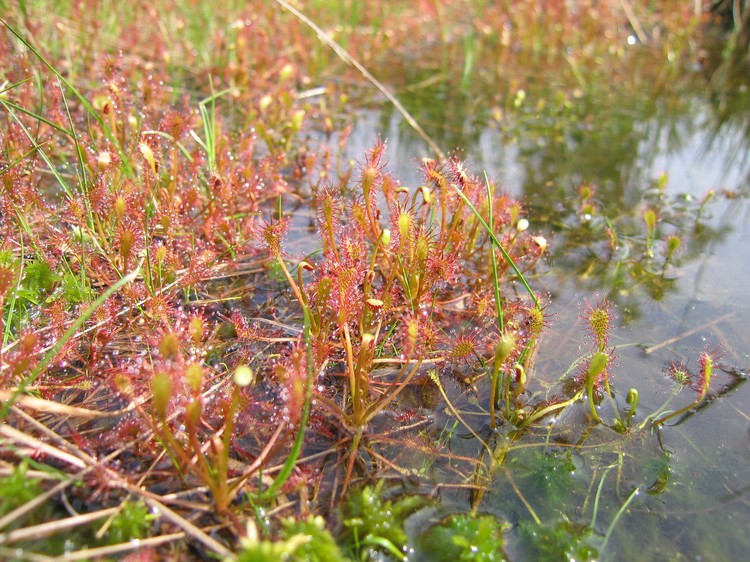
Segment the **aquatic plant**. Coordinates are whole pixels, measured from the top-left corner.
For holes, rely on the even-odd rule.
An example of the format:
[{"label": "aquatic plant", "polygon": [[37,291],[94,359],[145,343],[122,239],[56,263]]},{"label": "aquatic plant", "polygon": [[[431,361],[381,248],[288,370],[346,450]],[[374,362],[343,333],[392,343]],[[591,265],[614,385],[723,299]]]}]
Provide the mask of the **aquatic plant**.
[{"label": "aquatic plant", "polygon": [[[322,251],[321,259],[307,258],[298,264],[295,276],[281,247],[288,219],[261,221],[254,227],[258,238],[281,270],[305,316],[309,318],[314,371],[322,381],[328,373],[343,373],[348,384],[346,400],[337,403],[319,391],[315,397],[353,436],[344,489],[352,473],[358,448],[369,423],[385,410],[393,410],[403,392],[418,380],[423,365],[473,358],[489,365],[490,341],[496,338],[486,326],[474,326],[472,336],[456,342],[444,335],[448,310],[440,301],[448,301],[462,291],[471,290],[492,303],[506,333],[498,338],[492,367],[493,390],[489,408],[494,412],[500,371],[527,364],[544,322],[543,313],[516,299],[504,303],[500,287],[505,279],[515,276],[526,284],[521,268],[531,271],[547,246],[518,225],[522,220],[520,205],[509,197],[496,194],[491,184],[470,176],[461,162],[455,159],[439,162],[429,159],[423,161],[424,184],[412,193],[389,176],[383,161],[384,143],[377,143],[365,156],[356,185],[318,186],[314,192]],[[500,264],[492,258],[493,283],[484,287],[477,276],[487,269],[478,256],[494,253],[493,246],[506,256]],[[477,209],[484,205],[494,209],[491,231]],[[382,382],[379,366],[392,366],[396,369]],[[461,272],[466,279],[449,286]],[[387,222],[381,219],[382,208],[387,209]],[[505,396],[510,397],[510,384],[506,383]],[[515,393],[520,393],[524,385],[520,380]],[[347,201],[341,193],[352,193]]]},{"label": "aquatic plant", "polygon": [[704,350],[700,352],[697,361],[699,369],[695,372],[690,371],[685,363],[673,362],[665,369],[675,383],[682,387],[689,387],[697,394],[693,401],[679,409],[665,412],[653,418],[652,425],[659,426],[672,419],[687,413],[700,405],[707,398],[715,370],[724,353],[719,346],[713,347],[707,344]]},{"label": "aquatic plant", "polygon": [[596,560],[599,554],[598,549],[593,545],[595,536],[592,529],[585,525],[576,524],[569,521],[563,520],[556,523],[540,525],[532,522],[521,524],[521,532],[530,554],[536,560],[548,562],[568,560]]},{"label": "aquatic plant", "polygon": [[[0,374],[3,490],[0,558],[18,551],[92,559],[154,548],[183,559],[195,548],[223,559],[345,560],[349,557],[402,558],[417,532],[404,522],[430,502],[382,485],[388,475],[432,487],[436,494],[470,504],[474,512],[450,515],[433,526],[429,537],[458,559],[501,559],[507,542],[516,540],[490,502],[495,487],[527,506],[547,554],[586,555],[591,532],[535,509],[523,493],[537,487],[552,497],[570,483],[569,456],[549,447],[597,448],[590,471],[629,442],[639,397],[635,389],[619,404],[612,381],[616,355],[610,337],[624,282],[637,281],[656,294],[669,288],[676,265],[698,247],[683,219],[707,214],[714,195],[702,199],[697,216],[684,213],[660,194],[625,216],[609,216],[600,188],[584,181],[562,215],[564,237],[582,239],[588,257],[584,277],[608,271],[607,298],[583,308],[583,354],[564,372],[541,352],[555,306],[536,277],[549,246],[537,228],[548,220],[507,194],[492,180],[473,176],[470,164],[439,149],[460,144],[423,133],[435,156],[421,160],[421,180],[405,186],[389,173],[384,141],[348,163],[352,83],[367,73],[397,107],[461,129],[468,114],[517,136],[520,125],[531,125],[533,142],[589,135],[591,98],[612,81],[602,63],[613,38],[633,33],[660,46],[650,30],[671,38],[684,28],[686,10],[672,2],[624,15],[591,3],[540,11],[536,2],[514,7],[447,2],[362,9],[359,3],[305,6],[318,23],[315,37],[273,5],[233,6],[214,14],[203,5],[181,1],[115,11],[62,1],[53,14],[34,1],[8,5],[2,32],[0,206]],[[543,99],[524,69],[508,84],[497,70],[512,62],[566,65],[570,72],[554,73],[562,90]],[[699,394],[691,408],[705,402],[719,357],[709,352],[697,375],[674,367]],[[407,100],[407,93],[437,84],[446,100],[464,96],[459,108]],[[636,496],[617,476],[617,514],[609,521],[604,547]],[[390,57],[414,42],[430,46],[403,65]],[[522,470],[512,461],[520,451],[545,446]],[[610,51],[618,69],[633,68],[620,46]],[[683,41],[670,53],[669,75],[691,42]],[[42,529],[53,507],[64,506],[69,514]],[[363,54],[355,77],[333,57],[355,62]],[[321,49],[322,43],[352,50],[348,57]],[[561,357],[581,343],[561,338]],[[611,397],[614,423],[598,408]],[[661,413],[657,425],[677,417],[680,411]],[[60,539],[28,542],[43,531]],[[383,84],[401,86],[398,99]]]},{"label": "aquatic plant", "polygon": [[422,535],[423,551],[434,559],[459,560],[463,562],[477,562],[481,561],[494,562],[504,561],[508,559],[503,550],[504,543],[503,532],[509,527],[492,515],[484,514],[478,515],[459,513],[450,515],[438,522]]}]

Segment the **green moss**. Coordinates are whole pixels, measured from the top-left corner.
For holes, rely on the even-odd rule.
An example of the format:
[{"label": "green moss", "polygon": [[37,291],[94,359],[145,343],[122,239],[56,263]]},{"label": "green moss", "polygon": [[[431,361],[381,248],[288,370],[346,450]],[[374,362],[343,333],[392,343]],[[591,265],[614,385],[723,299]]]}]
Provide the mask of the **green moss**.
[{"label": "green moss", "polygon": [[491,515],[474,516],[470,514],[455,514],[448,517],[430,529],[420,540],[423,551],[433,560],[446,560],[466,562],[498,562],[507,560],[503,550],[503,532],[508,526]]},{"label": "green moss", "polygon": [[302,536],[308,539],[296,549],[293,559],[309,562],[345,562],[349,559],[343,555],[330,533],[325,527],[325,520],[319,516],[300,521],[288,519],[282,523],[282,534],[285,539],[289,540],[296,536]]},{"label": "green moss", "polygon": [[388,552],[401,557],[409,539],[404,528],[404,522],[408,516],[425,506],[426,500],[421,496],[402,496],[393,500],[384,498],[383,488],[386,480],[380,480],[376,486],[367,486],[350,494],[343,508],[343,517],[344,531],[340,537],[341,543],[348,545],[364,559],[369,557],[368,553],[372,551]]},{"label": "green moss", "polygon": [[330,533],[325,527],[325,520],[321,517],[310,517],[301,521],[290,518],[282,521],[279,539],[274,541],[266,540],[259,540],[257,536],[249,537],[243,541],[242,549],[237,558],[238,562],[276,562],[281,559],[291,562],[348,562],[348,558],[343,555]]},{"label": "green moss", "polygon": [[43,491],[37,480],[27,476],[28,465],[24,462],[15,467],[10,475],[4,478],[0,479],[0,516],[3,516],[30,501],[42,493]]},{"label": "green moss", "polygon": [[130,541],[130,540],[143,538],[147,533],[151,526],[151,522],[154,518],[148,507],[141,501],[126,501],[113,519],[108,532],[105,536],[104,542],[108,544],[116,544]]}]

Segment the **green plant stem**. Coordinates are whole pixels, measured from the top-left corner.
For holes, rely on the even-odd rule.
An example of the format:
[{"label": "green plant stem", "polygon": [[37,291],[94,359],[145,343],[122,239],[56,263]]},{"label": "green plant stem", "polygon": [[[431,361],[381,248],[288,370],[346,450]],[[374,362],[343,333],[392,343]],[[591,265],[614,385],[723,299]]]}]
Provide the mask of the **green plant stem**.
[{"label": "green plant stem", "polygon": [[566,401],[548,406],[537,411],[532,412],[528,417],[526,417],[518,427],[519,429],[523,429],[538,420],[551,413],[565,408],[572,404],[581,398],[582,392],[580,391]]},{"label": "green plant stem", "polygon": [[[497,260],[494,247],[490,246],[490,256],[492,271],[493,286],[498,327],[500,334],[504,334],[504,316],[499,284],[499,277],[497,264]],[[489,406],[491,425],[492,430],[497,427],[495,410],[496,408],[497,392],[500,373],[500,366],[496,361],[493,365]],[[488,206],[488,225],[490,233],[494,230],[493,195],[489,180],[485,171],[485,182],[487,194]],[[508,397],[506,392],[506,413],[508,409]]]},{"label": "green plant stem", "polygon": [[[498,385],[500,374],[500,370],[494,366],[493,367],[491,381],[489,411],[490,413],[491,428],[496,429],[496,406]],[[506,415],[508,412],[507,400],[506,401]]]},{"label": "green plant stem", "polygon": [[309,308],[305,304],[305,300],[300,289],[294,280],[286,265],[280,252],[274,252],[274,256],[290,286],[294,292],[295,296],[303,310],[309,314]]},{"label": "green plant stem", "polygon": [[541,304],[525,278],[523,274],[517,266],[512,258],[503,247],[488,224],[482,217],[480,213],[463,192],[456,184],[451,183],[451,185],[460,197],[469,207],[485,230],[490,239],[498,248],[506,261],[516,274],[524,287],[532,299],[536,307],[541,310]]},{"label": "green plant stem", "polygon": [[354,465],[358,456],[359,445],[363,432],[363,428],[359,427],[354,435],[350,449],[349,458],[345,475],[340,494],[341,498],[345,495],[349,485],[353,471]]},{"label": "green plant stem", "polygon": [[[499,284],[499,277],[497,264],[497,260],[494,249],[490,247],[490,253],[492,272],[493,287],[495,299],[495,303],[497,318],[499,333],[504,334],[504,316]],[[488,224],[489,232],[494,232],[493,196],[491,186],[485,170],[484,174],[486,187],[488,204]]]},{"label": "green plant stem", "polygon": [[607,530],[601,547],[601,552],[605,551],[614,529],[620,518],[625,512],[637,495],[640,489],[637,486],[631,493],[615,515]]},{"label": "green plant stem", "polygon": [[666,413],[653,421],[651,426],[658,426],[662,425],[669,420],[673,418],[681,415],[698,406],[704,399],[707,393],[707,389],[705,386],[701,391],[698,397],[689,404],[688,405],[673,412]]},{"label": "green plant stem", "polygon": [[350,386],[350,393],[352,401],[352,405],[354,424],[358,426],[363,423],[362,397],[360,393],[360,387],[358,378],[358,374],[355,369],[351,339],[347,323],[345,321],[341,326],[342,344],[345,349],[348,375]]},{"label": "green plant stem", "polygon": [[607,466],[603,473],[599,483],[597,489],[594,499],[592,518],[590,526],[593,530],[595,527],[598,514],[599,503],[604,484],[605,479],[609,472],[618,465],[614,464],[613,465]]},{"label": "green plant stem", "polygon": [[591,412],[592,416],[597,423],[602,423],[602,421],[596,410],[595,397],[594,382],[593,377],[589,376],[587,382],[587,390],[589,407]]}]

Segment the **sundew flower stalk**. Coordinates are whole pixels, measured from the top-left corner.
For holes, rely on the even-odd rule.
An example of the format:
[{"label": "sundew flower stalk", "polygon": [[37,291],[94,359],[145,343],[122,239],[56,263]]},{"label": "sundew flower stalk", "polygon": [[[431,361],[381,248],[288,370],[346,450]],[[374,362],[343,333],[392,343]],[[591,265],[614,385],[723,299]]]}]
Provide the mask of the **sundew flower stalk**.
[{"label": "sundew flower stalk", "polygon": [[[495,410],[503,397],[507,408],[515,409],[515,391],[525,386],[524,364],[528,363],[544,320],[543,314],[528,314],[529,307],[539,305],[532,291],[533,306],[503,297],[503,285],[514,276],[528,286],[521,270],[531,271],[547,247],[529,233],[520,204],[507,195],[498,194],[491,184],[470,175],[458,159],[422,162],[424,184],[414,189],[399,185],[387,172],[382,159],[385,144],[379,141],[364,157],[360,172],[349,186],[349,175],[339,185],[320,183],[313,188],[322,254],[301,261],[294,279],[280,250],[285,218],[256,228],[257,240],[267,247],[285,274],[300,306],[309,315],[316,370],[323,365],[349,384],[343,401],[334,402],[321,395],[321,403],[351,431],[357,433],[382,411],[394,408],[404,388],[420,375],[422,363],[434,358],[465,364],[475,357],[491,378],[490,407],[494,427],[498,424]],[[444,304],[457,294],[480,291],[479,299],[497,310],[498,331],[490,338],[489,324],[462,342],[446,338],[452,318]],[[492,260],[490,284],[484,278],[495,250],[501,252],[505,259]],[[394,371],[386,374],[374,372],[383,365],[395,365]],[[476,314],[466,311],[465,320],[475,322]],[[480,209],[490,214],[489,223],[481,219]],[[501,397],[500,380],[505,381]]]},{"label": "sundew flower stalk", "polygon": [[609,381],[613,350],[608,347],[611,330],[616,317],[613,310],[613,303],[605,297],[597,300],[593,305],[584,299],[584,305],[579,316],[584,323],[584,330],[586,338],[592,341],[592,349],[584,360],[581,367],[579,377],[585,388],[591,415],[597,423],[603,423],[596,406],[596,395],[603,391],[611,396]]},{"label": "sundew flower stalk", "polygon": [[708,347],[700,353],[698,360],[699,368],[698,373],[694,374],[689,371],[685,365],[681,364],[673,364],[669,367],[668,371],[674,380],[679,384],[690,387],[698,393],[693,401],[684,407],[672,412],[668,412],[656,418],[653,422],[653,426],[660,426],[672,419],[682,415],[697,407],[704,401],[708,394],[710,384],[714,374],[714,368],[716,364],[720,359],[722,355],[721,349],[717,347],[710,349]]}]

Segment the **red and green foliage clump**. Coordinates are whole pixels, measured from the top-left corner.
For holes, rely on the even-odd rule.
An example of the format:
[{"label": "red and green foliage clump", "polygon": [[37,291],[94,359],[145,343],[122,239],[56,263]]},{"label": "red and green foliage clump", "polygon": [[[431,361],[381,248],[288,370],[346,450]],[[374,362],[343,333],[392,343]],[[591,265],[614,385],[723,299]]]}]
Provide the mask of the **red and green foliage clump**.
[{"label": "red and green foliage clump", "polygon": [[[549,322],[547,304],[529,287],[548,248],[545,237],[532,231],[522,204],[455,156],[421,159],[419,185],[403,185],[388,171],[385,142],[376,141],[359,163],[343,163],[351,124],[342,115],[348,93],[336,85],[316,88],[322,72],[346,72],[301,25],[267,3],[209,17],[201,3],[178,1],[124,8],[119,22],[86,3],[72,3],[49,21],[30,18],[22,1],[0,31],[0,350],[0,464],[10,499],[0,507],[0,527],[35,523],[31,498],[42,488],[22,486],[27,473],[52,486],[109,519],[95,535],[72,539],[66,549],[139,540],[157,517],[168,542],[190,535],[191,543],[230,559],[242,536],[246,556],[287,557],[299,552],[344,559],[319,517],[337,502],[343,506],[341,535],[360,555],[369,547],[400,554],[408,542],[402,522],[389,521],[391,508],[402,520],[428,503],[424,498],[383,499],[385,477],[424,477],[433,463],[445,461],[451,484],[472,489],[472,515],[452,514],[430,531],[455,554],[470,557],[475,536],[486,553],[502,553],[504,525],[476,509],[506,453],[495,438],[507,429],[514,439],[587,397],[589,425],[604,424],[599,411],[602,398],[612,397],[614,429],[626,431],[612,387],[614,304],[605,297],[582,311],[587,348],[558,395],[535,378],[537,350]],[[542,11],[485,12],[497,25],[480,24],[475,15],[447,25],[462,3],[426,4],[393,29],[351,39],[351,49],[373,50],[373,66],[408,36],[435,36],[423,18],[435,16],[446,44],[442,61],[455,57],[463,25],[477,27],[477,41],[502,44],[504,56],[539,57],[537,38],[524,32]],[[623,27],[606,9],[570,12],[557,3],[553,43],[560,46],[578,20],[585,24],[579,37],[585,59],[603,51],[589,39]],[[718,354],[705,351],[697,377],[674,365],[700,394],[692,406],[705,399]],[[469,455],[445,448],[459,423],[473,439]],[[284,541],[260,541],[257,526],[266,525],[266,508]],[[483,85],[497,70],[478,69],[476,85],[491,93],[502,89]],[[592,189],[580,196],[582,214],[596,214]],[[651,251],[658,216],[651,211],[648,236]],[[9,533],[0,534],[0,547],[22,539]],[[628,422],[634,413],[638,394],[628,395]],[[380,482],[351,493],[350,483]],[[657,418],[660,425],[688,408]],[[74,512],[66,495],[59,504]],[[376,29],[376,16],[362,17]]]}]

